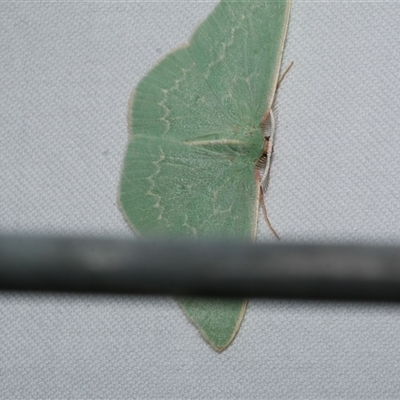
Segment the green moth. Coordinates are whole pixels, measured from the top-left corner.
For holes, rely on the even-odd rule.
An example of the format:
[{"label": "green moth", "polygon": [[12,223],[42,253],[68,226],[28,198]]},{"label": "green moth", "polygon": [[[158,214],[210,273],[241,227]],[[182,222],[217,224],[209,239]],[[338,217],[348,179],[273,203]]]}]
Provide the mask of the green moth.
[{"label": "green moth", "polygon": [[[168,54],[155,65],[139,83],[131,98],[129,109],[129,138],[120,182],[119,205],[126,220],[136,233],[144,237],[165,235],[188,238],[213,238],[255,240],[261,183],[256,172],[260,158],[265,157],[268,138],[264,138],[264,126],[270,112],[275,95],[290,11],[290,0],[222,0],[196,30],[189,43]],[[229,300],[184,298],[178,300],[186,314],[213,348],[220,351],[228,346],[238,331],[246,308],[247,300]]]}]

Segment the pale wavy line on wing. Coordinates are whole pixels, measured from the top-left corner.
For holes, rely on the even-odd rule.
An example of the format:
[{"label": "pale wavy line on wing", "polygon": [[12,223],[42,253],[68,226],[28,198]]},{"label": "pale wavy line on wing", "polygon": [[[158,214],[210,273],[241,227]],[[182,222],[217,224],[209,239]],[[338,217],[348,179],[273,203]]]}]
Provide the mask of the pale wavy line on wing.
[{"label": "pale wavy line on wing", "polygon": [[158,195],[152,192],[156,185],[155,182],[155,178],[160,174],[161,170],[160,163],[161,162],[166,159],[163,151],[161,147],[158,147],[160,152],[160,156],[159,159],[155,161],[151,161],[152,164],[156,166],[156,171],[151,175],[146,178],[149,182],[150,182],[151,186],[146,193],[146,195],[153,196],[156,198],[156,202],[154,203],[153,208],[156,208],[161,210],[157,219],[161,221],[164,210],[164,207],[160,204],[161,198],[162,197]]}]

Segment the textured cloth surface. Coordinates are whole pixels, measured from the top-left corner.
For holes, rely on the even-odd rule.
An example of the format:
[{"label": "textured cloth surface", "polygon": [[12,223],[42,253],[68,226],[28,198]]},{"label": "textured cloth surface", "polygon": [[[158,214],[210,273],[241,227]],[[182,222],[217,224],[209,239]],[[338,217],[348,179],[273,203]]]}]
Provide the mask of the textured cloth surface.
[{"label": "textured cloth surface", "polygon": [[[4,398],[400,398],[399,368],[400,307],[388,305],[359,305],[303,302],[251,301],[238,337],[226,351],[219,355],[206,345],[172,299],[99,296],[75,296],[0,294],[0,394]],[[116,205],[118,181],[127,138],[127,104],[131,90],[163,53],[187,41],[194,28],[208,13],[216,2],[21,2],[0,3],[0,132],[0,232],[132,236]],[[283,240],[396,244],[400,238],[400,112],[400,69],[400,4],[396,2],[316,2],[294,1],[282,66],[295,62],[276,96],[279,119],[267,202],[270,218]],[[260,221],[259,240],[274,240],[264,223]]]}]

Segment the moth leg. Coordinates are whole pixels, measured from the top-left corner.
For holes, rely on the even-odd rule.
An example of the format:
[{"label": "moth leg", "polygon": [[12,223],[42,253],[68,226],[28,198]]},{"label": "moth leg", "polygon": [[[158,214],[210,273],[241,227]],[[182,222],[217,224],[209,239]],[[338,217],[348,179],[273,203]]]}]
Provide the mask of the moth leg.
[{"label": "moth leg", "polygon": [[263,212],[264,218],[269,228],[274,235],[279,241],[281,239],[273,227],[268,217],[268,216],[266,208],[264,194],[264,190],[261,184],[261,177],[258,169],[256,165],[255,170],[255,174],[259,183],[259,200]]},{"label": "moth leg", "polygon": [[[273,227],[268,217],[265,202],[264,194],[266,190],[269,174],[271,162],[275,129],[275,118],[272,109],[265,111],[260,124],[260,127],[265,140],[263,155],[257,161],[255,169],[260,188],[259,197],[265,221],[266,221],[271,231],[278,240],[281,239]],[[283,73],[279,79],[276,86],[276,91],[277,91],[284,78],[294,64],[293,60]],[[261,177],[260,170],[264,170]],[[267,132],[271,132],[268,136]]]},{"label": "moth leg", "polygon": [[264,217],[271,231],[278,240],[280,240],[280,238],[279,236],[273,227],[268,217],[266,208],[265,203],[265,201],[262,187],[260,187],[260,201],[263,212]]},{"label": "moth leg", "polygon": [[[275,118],[272,109],[268,112],[269,120],[269,124],[270,126],[268,130],[269,134],[267,137],[267,131],[264,131],[263,133],[265,141],[264,146],[264,150],[262,155],[260,158],[260,163],[259,167],[264,170],[261,177],[260,185],[265,192],[270,169],[272,156],[273,146],[274,142],[275,126]],[[267,123],[264,127],[267,128]]]}]

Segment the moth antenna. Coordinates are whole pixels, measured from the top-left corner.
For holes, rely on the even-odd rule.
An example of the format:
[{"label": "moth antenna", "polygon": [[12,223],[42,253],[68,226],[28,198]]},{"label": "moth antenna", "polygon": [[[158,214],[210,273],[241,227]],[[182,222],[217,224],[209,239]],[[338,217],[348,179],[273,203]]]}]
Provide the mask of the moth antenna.
[{"label": "moth antenna", "polygon": [[294,61],[292,61],[286,69],[279,79],[277,83],[276,89],[277,91],[279,87],[286,75],[289,71],[290,70],[294,63]]}]

